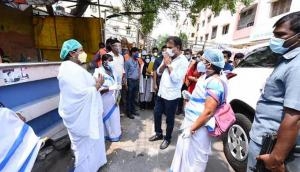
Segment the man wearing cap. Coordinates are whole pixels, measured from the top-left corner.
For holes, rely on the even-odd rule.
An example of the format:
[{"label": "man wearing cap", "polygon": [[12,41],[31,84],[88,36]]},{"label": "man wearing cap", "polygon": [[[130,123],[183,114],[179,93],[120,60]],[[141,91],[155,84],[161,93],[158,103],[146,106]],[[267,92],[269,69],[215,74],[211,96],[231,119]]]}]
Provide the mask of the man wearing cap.
[{"label": "man wearing cap", "polygon": [[68,131],[75,157],[75,172],[79,172],[88,171],[95,172],[103,165],[107,162],[105,153],[104,134],[102,117],[103,109],[102,99],[99,90],[103,83],[103,76],[101,75],[96,79],[82,67],[80,66],[86,57],[86,53],[83,51],[82,46],[79,42],[73,39],[71,39],[64,42],[61,50],[60,57],[63,61],[59,69],[59,72],[57,77],[59,82],[60,96],[60,100],[58,110],[59,114],[62,118],[65,125]]},{"label": "man wearing cap", "polygon": [[162,114],[166,114],[166,122],[167,124],[166,135],[164,138],[164,140],[160,146],[160,149],[164,149],[168,147],[171,141],[172,134],[174,123],[176,108],[178,104],[178,100],[181,96],[181,88],[183,83],[183,79],[187,71],[188,65],[188,61],[185,56],[181,53],[182,47],[182,40],[178,37],[172,36],[167,39],[167,53],[164,53],[164,57],[163,61],[160,66],[156,71],[158,75],[162,75],[155,105],[154,110],[155,130],[156,134],[149,139],[149,141],[163,140],[163,133],[161,128],[162,118]]}]

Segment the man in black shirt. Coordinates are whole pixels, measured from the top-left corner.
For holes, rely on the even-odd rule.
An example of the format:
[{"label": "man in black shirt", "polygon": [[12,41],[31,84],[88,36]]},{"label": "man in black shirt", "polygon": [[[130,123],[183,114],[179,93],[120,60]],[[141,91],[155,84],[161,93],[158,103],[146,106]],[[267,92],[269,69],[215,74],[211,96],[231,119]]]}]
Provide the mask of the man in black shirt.
[{"label": "man in black shirt", "polygon": [[167,48],[166,45],[164,45],[161,50],[161,52],[158,58],[156,58],[154,62],[154,66],[153,69],[154,67],[153,80],[153,88],[155,92],[157,92],[159,87],[161,76],[157,75],[156,71],[158,67],[159,67],[163,60],[163,56],[162,53],[166,51]]}]

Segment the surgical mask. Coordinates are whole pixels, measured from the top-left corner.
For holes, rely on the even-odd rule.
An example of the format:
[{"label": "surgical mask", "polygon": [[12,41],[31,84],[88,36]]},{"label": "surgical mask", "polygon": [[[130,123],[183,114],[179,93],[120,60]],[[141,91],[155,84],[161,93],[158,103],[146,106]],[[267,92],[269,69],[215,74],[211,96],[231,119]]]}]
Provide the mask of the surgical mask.
[{"label": "surgical mask", "polygon": [[107,65],[112,69],[113,69],[113,61],[109,61],[108,63],[107,61]]},{"label": "surgical mask", "polygon": [[86,63],[87,58],[87,54],[84,52],[80,53],[78,56],[78,60],[82,63]]},{"label": "surgical mask", "polygon": [[297,43],[297,42],[289,47],[286,48],[284,47],[283,46],[285,42],[291,39],[297,35],[300,33],[298,33],[293,36],[287,39],[287,40],[279,38],[273,37],[270,39],[270,44],[269,46],[271,50],[275,53],[279,54],[283,54],[289,50],[290,48],[291,47]]},{"label": "surgical mask", "polygon": [[191,55],[185,55],[188,60],[192,59],[191,58]]},{"label": "surgical mask", "polygon": [[153,53],[154,56],[158,56],[158,53]]},{"label": "surgical mask", "polygon": [[133,56],[134,59],[138,59],[139,58],[139,54],[137,53],[136,52]]},{"label": "surgical mask", "polygon": [[200,73],[205,73],[207,71],[206,66],[202,61],[199,61],[197,65],[197,71]]},{"label": "surgical mask", "polygon": [[167,48],[166,53],[167,51],[167,54],[171,57],[173,57],[175,54],[171,48]]},{"label": "surgical mask", "polygon": [[148,59],[147,57],[145,60],[146,63],[149,63],[150,61],[149,57]]}]

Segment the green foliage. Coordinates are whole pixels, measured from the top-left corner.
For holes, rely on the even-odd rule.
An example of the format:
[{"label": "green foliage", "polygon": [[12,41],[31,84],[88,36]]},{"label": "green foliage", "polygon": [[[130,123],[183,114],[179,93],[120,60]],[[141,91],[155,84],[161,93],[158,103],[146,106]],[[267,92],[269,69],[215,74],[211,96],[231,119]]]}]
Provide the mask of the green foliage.
[{"label": "green foliage", "polygon": [[179,35],[180,39],[181,38],[184,49],[185,48],[187,47],[188,39],[188,38],[187,34],[181,32]]},{"label": "green foliage", "polygon": [[195,24],[197,15],[202,9],[208,8],[217,13],[224,9],[224,8],[230,10],[231,12],[235,12],[235,8],[238,3],[242,3],[246,5],[246,6],[250,4],[253,0],[125,0],[124,5],[126,11],[134,10],[139,11],[145,12],[140,19],[140,24],[141,22],[142,29],[141,29],[144,34],[147,34],[151,32],[153,28],[155,22],[158,18],[158,14],[159,10],[163,10],[171,16],[176,19],[178,18],[178,13],[179,9],[185,9],[189,11],[189,16],[193,24]]},{"label": "green foliage", "polygon": [[156,47],[158,47],[160,49],[162,49],[160,48],[166,44],[166,41],[168,37],[168,35],[159,35],[156,43]]}]

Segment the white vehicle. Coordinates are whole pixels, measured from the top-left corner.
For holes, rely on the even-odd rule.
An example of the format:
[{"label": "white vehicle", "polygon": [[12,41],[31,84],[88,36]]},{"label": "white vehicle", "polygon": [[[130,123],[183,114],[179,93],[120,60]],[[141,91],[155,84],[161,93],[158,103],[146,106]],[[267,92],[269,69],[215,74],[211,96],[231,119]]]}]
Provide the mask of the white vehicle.
[{"label": "white vehicle", "polygon": [[268,46],[264,46],[254,50],[245,57],[243,61],[241,61],[237,68],[236,68],[228,75],[229,81],[228,87],[229,87],[228,99],[236,115],[237,122],[229,129],[227,133],[223,138],[224,152],[227,159],[229,163],[236,171],[241,172],[246,171],[247,164],[249,136],[249,132],[255,115],[256,104],[263,90],[265,82],[268,77],[271,73],[279,58],[270,50]]}]

